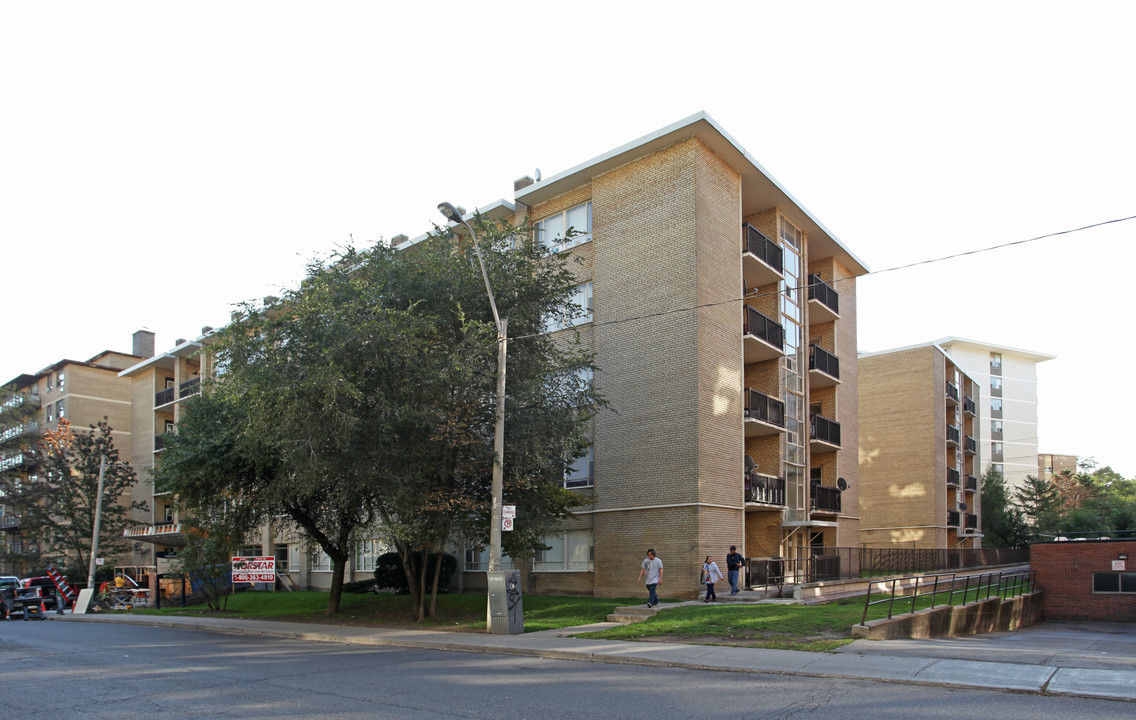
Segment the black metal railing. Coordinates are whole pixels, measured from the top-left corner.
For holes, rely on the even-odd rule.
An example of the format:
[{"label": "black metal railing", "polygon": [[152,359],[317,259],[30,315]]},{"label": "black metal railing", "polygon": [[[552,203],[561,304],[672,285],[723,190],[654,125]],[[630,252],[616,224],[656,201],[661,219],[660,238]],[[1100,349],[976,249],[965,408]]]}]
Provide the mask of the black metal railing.
[{"label": "black metal railing", "polygon": [[964,515],[963,524],[965,528],[972,529],[978,529],[978,516],[972,513],[968,513]]},{"label": "black metal railing", "polygon": [[840,375],[839,360],[836,356],[816,345],[810,346],[809,365],[809,370],[816,370],[824,373],[834,378],[839,379]]},{"label": "black metal railing", "polygon": [[6,529],[20,526],[20,515],[16,514],[9,514],[0,515],[0,528]]},{"label": "black metal railing", "polygon": [[811,485],[811,510],[822,512],[833,512],[837,513],[841,512],[841,502],[842,492],[837,488],[823,486],[818,484]]},{"label": "black metal railing", "polygon": [[971,475],[967,475],[965,479],[965,490],[972,492],[977,492],[978,488],[978,477]]},{"label": "black metal railing", "polygon": [[181,383],[179,387],[179,397],[182,398],[195,394],[200,391],[200,378],[195,378],[188,381]]},{"label": "black metal railing", "polygon": [[176,398],[176,388],[170,387],[155,393],[155,407],[159,407],[173,402]]},{"label": "black metal railing", "polygon": [[977,446],[976,439],[971,436],[965,436],[964,441],[964,451],[969,454],[976,454],[977,450]]},{"label": "black metal railing", "polygon": [[961,475],[960,471],[954,468],[947,468],[947,481],[948,485],[956,486],[960,485]]},{"label": "black metal railing", "polygon": [[752,254],[780,274],[783,272],[783,249],[750,224],[746,223],[743,226],[743,252]]},{"label": "black metal railing", "polygon": [[758,475],[754,473],[748,473],[745,478],[745,501],[780,506],[785,506],[785,481],[783,477],[773,477]]},{"label": "black metal railing", "polygon": [[[1033,592],[1036,580],[1032,570],[1012,570],[958,577],[957,573],[928,574],[893,578],[885,597],[874,601],[870,599],[873,593],[871,587],[865,594],[865,604],[860,625],[866,624],[868,611],[871,606],[888,604],[887,618],[891,619],[896,612],[900,614],[914,612],[918,609],[932,609],[940,605],[961,605],[993,597],[1008,599]],[[903,602],[896,608],[896,598],[902,598]],[[922,603],[918,602],[920,598],[931,598]]]},{"label": "black metal railing", "polygon": [[837,421],[813,413],[810,417],[810,440],[814,440],[828,443],[837,446],[841,446],[840,425]]},{"label": "black metal railing", "polygon": [[975,403],[973,399],[969,397],[964,397],[963,402],[963,408],[964,412],[972,415],[976,414],[976,407]]},{"label": "black metal railing", "polygon": [[810,274],[808,277],[809,288],[808,295],[809,300],[816,300],[827,307],[835,314],[839,314],[839,295],[830,285],[822,280],[818,274]]},{"label": "black metal railing", "polygon": [[165,435],[155,435],[154,440],[154,446],[155,452],[163,450],[165,446],[166,440]]},{"label": "black metal railing", "polygon": [[960,523],[960,513],[957,511],[948,511],[946,525],[949,527],[958,527]]},{"label": "black metal railing", "polygon": [[959,427],[954,425],[948,425],[946,429],[946,437],[948,442],[957,445],[959,444],[961,437],[961,432]]},{"label": "black metal railing", "polygon": [[745,392],[745,418],[759,420],[785,428],[785,418],[784,403],[759,391],[747,388]]},{"label": "black metal railing", "polygon": [[743,334],[751,335],[763,340],[779,349],[783,349],[784,341],[784,330],[780,324],[751,307],[746,305],[745,322],[743,328]]},{"label": "black metal railing", "polygon": [[948,398],[954,402],[958,402],[960,397],[958,388],[952,381],[946,381],[946,386],[945,391]]}]

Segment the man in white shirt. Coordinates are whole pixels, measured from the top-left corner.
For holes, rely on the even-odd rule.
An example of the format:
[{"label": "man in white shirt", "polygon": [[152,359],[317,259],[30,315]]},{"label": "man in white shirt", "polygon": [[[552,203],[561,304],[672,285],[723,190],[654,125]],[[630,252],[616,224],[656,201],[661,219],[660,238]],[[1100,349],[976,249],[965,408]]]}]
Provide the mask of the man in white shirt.
[{"label": "man in white shirt", "polygon": [[656,555],[654,549],[647,549],[647,556],[642,565],[639,580],[643,580],[645,574],[646,576],[646,586],[649,596],[647,607],[650,608],[658,604],[659,602],[656,592],[657,586],[661,583],[663,574],[663,563]]}]

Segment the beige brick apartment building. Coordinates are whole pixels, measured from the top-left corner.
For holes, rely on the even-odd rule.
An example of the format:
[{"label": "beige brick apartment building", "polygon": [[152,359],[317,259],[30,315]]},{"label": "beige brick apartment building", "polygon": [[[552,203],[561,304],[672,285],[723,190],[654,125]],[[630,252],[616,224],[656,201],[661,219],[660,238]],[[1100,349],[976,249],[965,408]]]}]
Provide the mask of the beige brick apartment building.
[{"label": "beige brick apartment building", "polygon": [[[111,428],[113,441],[122,459],[130,459],[132,452],[130,384],[119,379],[117,372],[135,363],[147,352],[152,353],[152,335],[147,346],[145,330],[135,334],[132,354],[105,350],[85,361],[62,359],[34,373],[20,375],[6,383],[18,391],[19,402],[31,404],[38,409],[36,421],[2,429],[4,433],[24,437],[24,450],[29,450],[42,436],[44,430],[56,428],[63,417],[70,421],[74,432],[83,432],[106,417]],[[0,574],[42,574],[46,569],[21,558],[48,549],[39,547],[30,539],[18,513],[11,510],[0,496],[0,541],[3,545]],[[0,469],[19,473],[25,478],[38,472],[31,452],[12,451],[0,459]]]},{"label": "beige brick apartment building", "polygon": [[981,386],[955,363],[951,356],[935,343],[859,356],[859,389],[860,517],[860,542],[868,547],[949,548],[981,548],[981,470],[977,431],[980,420]]},{"label": "beige brick apartment building", "polygon": [[[641,592],[636,579],[645,548],[654,547],[665,563],[664,594],[694,594],[701,560],[710,553],[721,560],[732,543],[749,557],[792,556],[810,546],[856,546],[858,541],[856,278],[867,268],[707,115],[699,113],[539,182],[519,180],[513,202],[499,200],[481,212],[531,219],[547,244],[582,257],[578,298],[585,310],[574,327],[596,354],[595,386],[612,405],[595,420],[593,453],[565,481],[592,500],[529,569],[532,590],[618,596]],[[466,571],[485,568],[474,553],[469,553]],[[565,243],[563,233],[568,226],[584,234]],[[467,571],[466,587],[484,583]]]}]

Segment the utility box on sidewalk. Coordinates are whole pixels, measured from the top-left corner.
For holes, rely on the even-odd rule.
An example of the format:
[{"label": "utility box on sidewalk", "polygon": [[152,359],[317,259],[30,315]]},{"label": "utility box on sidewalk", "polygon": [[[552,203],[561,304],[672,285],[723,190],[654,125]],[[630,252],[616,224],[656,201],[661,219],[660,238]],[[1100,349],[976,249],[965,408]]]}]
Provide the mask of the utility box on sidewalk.
[{"label": "utility box on sidewalk", "polygon": [[487,577],[489,597],[489,632],[493,634],[520,634],[524,632],[524,627],[520,572],[517,570],[489,572]]}]

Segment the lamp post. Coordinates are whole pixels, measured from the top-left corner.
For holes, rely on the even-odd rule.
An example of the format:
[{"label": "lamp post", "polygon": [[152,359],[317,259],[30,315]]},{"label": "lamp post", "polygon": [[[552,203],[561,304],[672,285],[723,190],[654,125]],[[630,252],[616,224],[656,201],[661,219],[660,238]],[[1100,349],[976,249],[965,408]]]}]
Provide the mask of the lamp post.
[{"label": "lamp post", "polygon": [[489,590],[487,613],[487,631],[491,634],[511,634],[507,614],[509,604],[503,591],[507,581],[501,568],[503,481],[504,422],[507,340],[507,320],[499,316],[485,264],[474,229],[449,201],[438,204],[439,211],[448,221],[466,226],[470,233],[474,249],[485,284],[497,332],[498,359],[497,365],[495,427],[494,436],[494,459],[491,490],[492,496],[488,578]]}]

